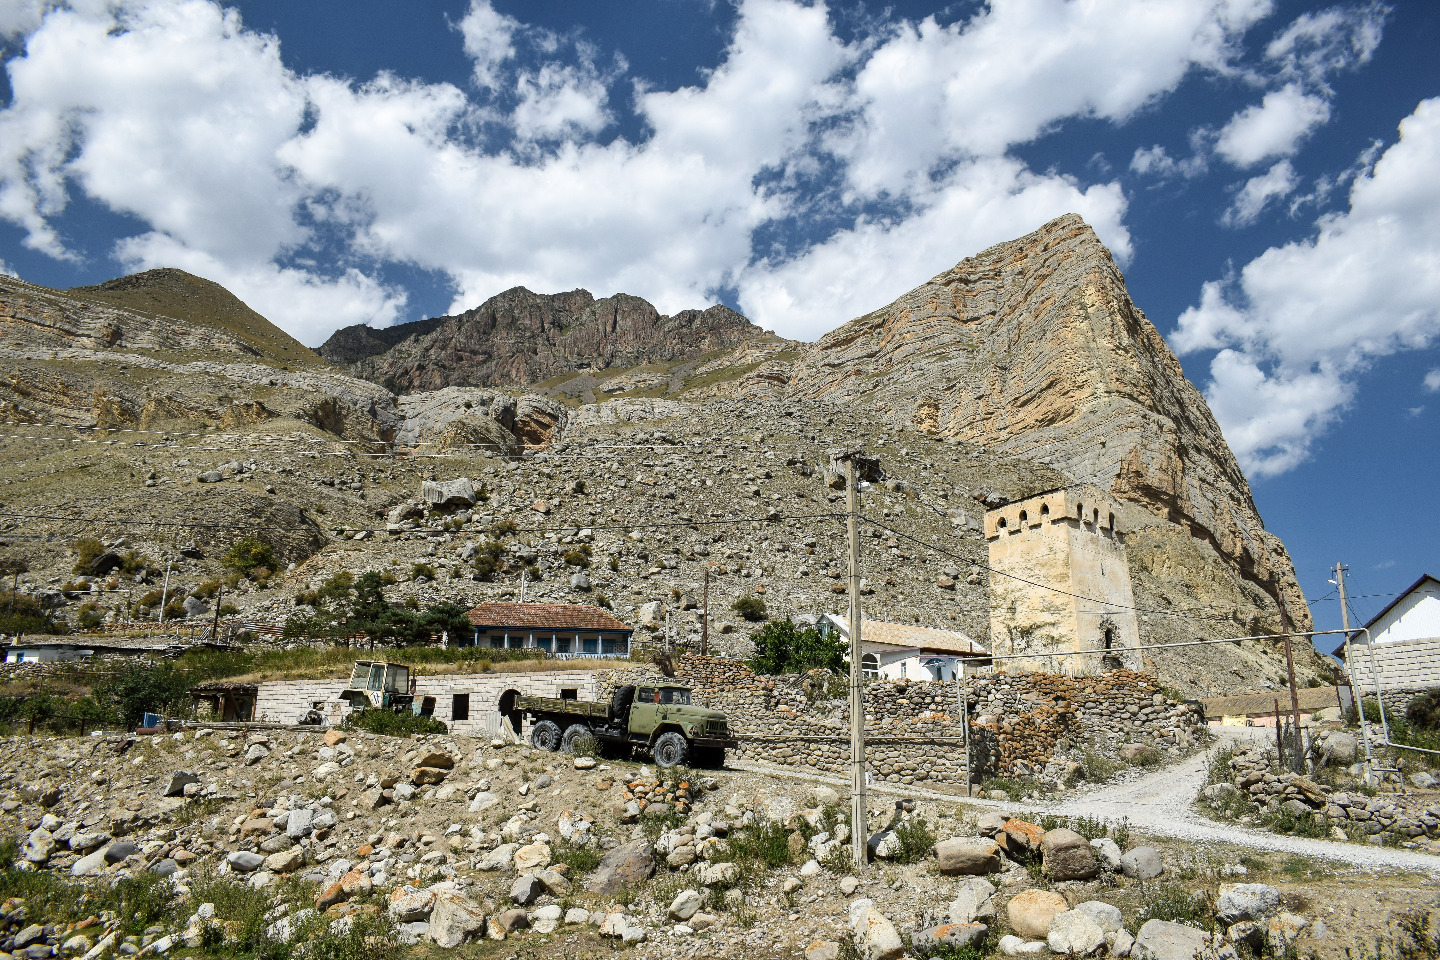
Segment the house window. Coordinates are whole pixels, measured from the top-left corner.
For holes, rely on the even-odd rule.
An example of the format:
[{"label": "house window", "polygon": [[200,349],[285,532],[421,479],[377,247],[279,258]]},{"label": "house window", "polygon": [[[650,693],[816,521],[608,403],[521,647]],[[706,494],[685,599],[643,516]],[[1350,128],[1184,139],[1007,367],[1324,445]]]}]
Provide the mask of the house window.
[{"label": "house window", "polygon": [[861,659],[861,669],[862,677],[868,680],[874,680],[879,678],[879,665],[877,656],[874,654],[864,654]]},{"label": "house window", "polygon": [[570,654],[572,646],[572,638],[568,636],[561,637],[557,634],[555,638],[554,651],[557,654]]},{"label": "house window", "polygon": [[492,649],[502,649],[505,645],[505,639],[503,634],[491,634],[489,640],[489,644]]},{"label": "house window", "polygon": [[469,694],[453,694],[452,701],[451,717],[452,721],[465,721],[469,719]]},{"label": "house window", "polygon": [[603,639],[602,649],[602,653],[606,655],[617,655],[622,656],[628,654],[628,638],[623,636],[616,637],[607,637]]},{"label": "house window", "polygon": [[552,650],[553,646],[553,637],[546,637],[543,636],[535,638],[535,646],[548,651]]},{"label": "house window", "polygon": [[585,637],[582,641],[583,653],[588,654],[598,654],[600,651],[600,641],[598,636],[594,637]]}]

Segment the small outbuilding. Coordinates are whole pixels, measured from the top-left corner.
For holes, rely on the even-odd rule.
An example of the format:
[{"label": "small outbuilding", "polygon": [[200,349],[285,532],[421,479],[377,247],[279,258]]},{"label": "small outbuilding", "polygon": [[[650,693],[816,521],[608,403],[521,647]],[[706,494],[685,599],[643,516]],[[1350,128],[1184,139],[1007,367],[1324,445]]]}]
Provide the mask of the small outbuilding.
[{"label": "small outbuilding", "polygon": [[202,684],[191,689],[190,694],[195,706],[197,716],[219,722],[248,722],[253,720],[259,686],[254,684],[217,681]]},{"label": "small outbuilding", "polygon": [[[1426,573],[1364,625],[1364,631],[1351,634],[1348,668],[1361,696],[1373,693],[1378,687],[1387,694],[1413,692],[1440,686],[1440,580]],[[1343,643],[1332,652],[1343,661],[1347,653]]]}]

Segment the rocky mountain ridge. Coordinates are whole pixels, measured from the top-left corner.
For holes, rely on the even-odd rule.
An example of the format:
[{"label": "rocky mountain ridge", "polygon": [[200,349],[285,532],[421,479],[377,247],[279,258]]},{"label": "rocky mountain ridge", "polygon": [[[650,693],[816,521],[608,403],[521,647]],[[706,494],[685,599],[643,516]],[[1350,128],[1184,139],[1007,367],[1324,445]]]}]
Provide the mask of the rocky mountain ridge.
[{"label": "rocky mountain ridge", "polygon": [[[295,568],[262,586],[242,584],[232,599],[252,621],[281,624],[294,608],[294,596],[339,570],[421,570],[390,588],[402,600],[473,603],[513,594],[525,569],[531,598],[586,603],[604,594],[618,614],[659,630],[656,610],[671,610],[676,640],[698,637],[695,601],[710,568],[716,620],[740,596],[762,595],[774,617],[843,610],[844,547],[823,470],[829,447],[859,444],[880,457],[891,480],[865,494],[866,512],[885,526],[866,533],[867,615],[987,636],[989,576],[980,520],[987,506],[1081,479],[1098,480],[1120,496],[1144,641],[1242,636],[1279,627],[1262,558],[1283,577],[1290,561],[1256,516],[1247,486],[1201,400],[1144,316],[1128,302],[1118,270],[1079,218],[1063,218],[1027,238],[986,251],[887,308],[853,322],[808,348],[765,333],[688,359],[619,367],[639,340],[608,341],[616,366],[555,376],[526,390],[453,386],[394,395],[387,388],[323,365],[294,370],[220,328],[186,325],[15,282],[0,288],[0,351],[11,367],[0,388],[8,463],[0,469],[0,498],[13,514],[48,518],[0,520],[0,540],[30,552],[29,588],[53,592],[70,577],[69,545],[77,536],[127,537],[157,557],[173,550],[176,532],[216,523],[217,548],[182,569],[187,581],[217,576],[224,545],[270,515],[301,531]],[[1224,646],[1157,652],[1146,664],[1175,688],[1206,696],[1280,681],[1282,667],[1271,650]],[[491,498],[460,514],[416,520],[421,481],[467,477]],[[503,542],[501,573],[477,581],[470,561],[507,520],[522,533]],[[744,656],[755,625],[737,621],[711,637],[722,651]],[[514,358],[519,365],[578,362],[578,334],[541,359]],[[577,570],[566,558],[587,528],[595,565]],[[1301,677],[1326,675],[1320,659],[1302,651]],[[436,377],[450,376],[438,339]],[[683,524],[646,533],[655,521]]]},{"label": "rocky mountain ridge", "polygon": [[[722,304],[663,317],[649,301],[623,293],[600,299],[583,289],[547,295],[516,286],[457,316],[436,318],[381,331],[351,327],[337,332],[320,349],[320,354],[336,363],[350,363],[353,373],[402,393],[452,386],[525,387],[567,374],[692,359],[717,350],[727,350],[764,332]],[[381,353],[374,348],[390,343]]]}]

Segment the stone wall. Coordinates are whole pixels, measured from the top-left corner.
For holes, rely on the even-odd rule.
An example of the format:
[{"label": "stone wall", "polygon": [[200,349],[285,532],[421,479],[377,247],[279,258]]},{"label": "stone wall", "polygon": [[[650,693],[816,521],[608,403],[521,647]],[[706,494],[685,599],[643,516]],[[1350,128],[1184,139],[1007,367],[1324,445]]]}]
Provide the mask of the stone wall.
[{"label": "stone wall", "polygon": [[[1123,670],[1085,678],[1033,673],[1009,673],[967,679],[976,775],[1055,774],[1066,752],[1087,744],[1113,754],[1124,743],[1167,748],[1193,744],[1201,718],[1187,706],[1166,699],[1152,678]],[[843,680],[837,685],[822,674],[759,677],[738,661],[687,656],[675,664],[674,681],[693,687],[695,701],[725,711],[742,746],[734,757],[835,774],[849,769],[849,707]],[[866,685],[867,759],[875,779],[904,784],[964,782],[964,751],[956,682],[879,681]],[[661,675],[654,667],[636,667],[606,676],[599,695],[607,698],[617,684],[657,680]]]}]

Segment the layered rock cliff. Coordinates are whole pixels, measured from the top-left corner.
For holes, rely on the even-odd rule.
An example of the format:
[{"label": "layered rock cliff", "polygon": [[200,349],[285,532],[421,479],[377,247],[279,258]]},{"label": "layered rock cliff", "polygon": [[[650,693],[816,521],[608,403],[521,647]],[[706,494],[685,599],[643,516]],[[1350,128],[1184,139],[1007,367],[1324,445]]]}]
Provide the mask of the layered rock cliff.
[{"label": "layered rock cliff", "polygon": [[883,308],[845,324],[821,339],[793,368],[789,389],[800,396],[862,403],[892,422],[1053,466],[1076,481],[1094,482],[1208,543],[1243,576],[1273,595],[1282,591],[1293,623],[1308,629],[1310,617],[1284,545],[1264,529],[1247,481],[1206,403],[1152,323],[1131,300],[1113,257],[1084,221],[1073,213],[1054,220],[1028,236],[994,246],[966,260]]},{"label": "layered rock cliff", "polygon": [[[597,300],[585,289],[544,296],[516,286],[459,315],[421,323],[415,332],[381,353],[368,355],[352,364],[353,373],[400,392],[436,389],[447,386],[506,387],[533,385],[564,374],[608,368],[628,368],[650,363],[693,359],[711,351],[727,350],[763,333],[760,329],[727,307],[721,305],[664,316],[642,298],[621,294]],[[320,348],[321,354],[341,361],[391,339],[394,333],[373,331],[369,335],[346,327]]]}]

